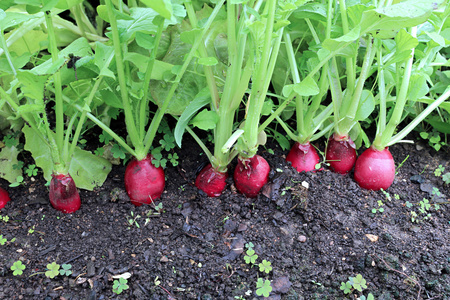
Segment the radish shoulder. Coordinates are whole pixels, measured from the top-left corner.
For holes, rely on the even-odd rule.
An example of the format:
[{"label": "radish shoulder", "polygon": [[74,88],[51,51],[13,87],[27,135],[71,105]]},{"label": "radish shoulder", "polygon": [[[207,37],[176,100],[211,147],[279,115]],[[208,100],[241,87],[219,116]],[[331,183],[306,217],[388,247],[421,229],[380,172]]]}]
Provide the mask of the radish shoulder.
[{"label": "radish shoulder", "polygon": [[52,178],[50,183],[50,187],[49,196],[51,205],[56,209],[65,213],[72,213],[78,210],[81,206],[81,202],[79,194],[77,188],[73,179],[69,174],[52,174]]},{"label": "radish shoulder", "polygon": [[234,177],[235,185],[239,192],[250,198],[256,197],[263,186],[267,183],[270,171],[270,167],[266,160],[262,157],[258,155],[255,155],[251,158],[247,158],[239,157],[237,166],[234,173]]},{"label": "radish shoulder", "polygon": [[311,171],[316,169],[316,166],[319,162],[319,156],[317,152],[313,146],[308,142],[304,144],[299,144],[301,143],[296,142],[290,151],[286,158],[286,161],[291,162],[293,167],[299,172],[306,171],[306,172]]}]

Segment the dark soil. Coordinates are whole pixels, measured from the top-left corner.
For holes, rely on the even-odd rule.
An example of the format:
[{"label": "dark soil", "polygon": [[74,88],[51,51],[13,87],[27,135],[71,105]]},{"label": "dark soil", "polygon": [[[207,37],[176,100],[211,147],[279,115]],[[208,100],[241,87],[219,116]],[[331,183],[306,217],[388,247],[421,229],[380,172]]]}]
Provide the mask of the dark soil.
[{"label": "dark soil", "polygon": [[[378,299],[450,299],[450,188],[433,171],[441,164],[450,172],[448,148],[437,152],[426,146],[402,144],[390,148],[397,164],[409,157],[399,169],[394,183],[388,190],[391,200],[383,192],[362,190],[352,179],[352,175],[342,176],[326,170],[317,173],[299,174],[286,163],[279,147],[272,146],[276,154],[261,151],[272,167],[271,181],[257,199],[248,199],[236,193],[231,178],[223,196],[210,199],[193,186],[196,171],[205,158],[200,149],[188,140],[183,143],[179,166],[166,169],[167,186],[162,198],[163,212],[158,215],[152,206],[133,207],[124,190],[123,180],[124,166],[116,166],[103,186],[92,192],[80,191],[83,206],[75,214],[64,214],[53,209],[49,204],[47,187],[40,176],[18,188],[8,188],[12,199],[0,214],[9,217],[8,222],[0,221],[0,234],[8,241],[0,247],[0,299],[238,299],[255,299],[257,278],[271,279],[273,289],[269,299],[351,299],[371,293]],[[367,289],[347,295],[340,289],[341,284],[360,273],[367,282]],[[52,279],[45,277],[46,265],[52,263],[71,263],[73,273],[68,276],[59,275]],[[128,288],[118,295],[113,292],[114,276],[129,272]],[[251,242],[258,256],[255,267],[245,263],[245,245]],[[19,259],[27,267],[21,276],[14,276],[10,268]],[[259,271],[258,264],[264,260],[270,261],[273,269],[268,275]],[[420,203],[425,197],[432,205],[427,214],[419,213]],[[371,213],[372,209],[380,207],[377,201],[382,201],[384,212]],[[418,214],[416,223],[411,221],[412,211]],[[129,223],[133,213],[138,226]],[[439,190],[440,195],[432,194],[433,186]],[[1,180],[0,185],[7,189],[7,182]]]}]

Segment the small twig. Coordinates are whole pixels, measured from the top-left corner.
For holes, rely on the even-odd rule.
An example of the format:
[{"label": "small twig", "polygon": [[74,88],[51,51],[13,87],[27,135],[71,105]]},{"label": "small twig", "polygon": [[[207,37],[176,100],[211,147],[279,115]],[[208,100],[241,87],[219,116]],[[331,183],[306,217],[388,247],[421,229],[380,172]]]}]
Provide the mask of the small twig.
[{"label": "small twig", "polygon": [[415,284],[419,287],[418,295],[417,296],[417,300],[420,300],[420,296],[422,289],[421,285],[420,284],[417,280],[410,276],[409,276],[405,273],[401,271],[399,271],[391,267],[386,261],[381,258],[376,254],[374,254],[377,258],[383,262],[389,270],[396,272],[404,276],[409,280]]},{"label": "small twig", "polygon": [[67,264],[68,264],[73,261],[83,256],[81,253],[80,255],[79,255],[75,257],[70,259],[62,264],[62,265]]}]

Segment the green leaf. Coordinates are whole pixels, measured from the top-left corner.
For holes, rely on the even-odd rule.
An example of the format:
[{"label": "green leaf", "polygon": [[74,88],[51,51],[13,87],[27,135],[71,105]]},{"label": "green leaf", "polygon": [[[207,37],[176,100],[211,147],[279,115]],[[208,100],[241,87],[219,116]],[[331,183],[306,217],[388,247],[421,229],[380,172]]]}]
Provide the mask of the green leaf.
[{"label": "green leaf", "polygon": [[71,8],[83,2],[85,0],[59,0],[58,5],[57,3],[56,8],[66,10]]},{"label": "green leaf", "polygon": [[157,12],[162,16],[167,19],[171,19],[173,11],[171,2],[168,0],[141,0],[142,3],[151,8]]},{"label": "green leaf", "polygon": [[14,146],[10,147],[4,147],[0,152],[0,177],[12,183],[16,182],[17,177],[22,175],[22,169],[18,168],[19,169],[14,169],[14,165],[18,164],[17,156],[21,152]]},{"label": "green leaf", "polygon": [[205,58],[200,58],[198,61],[199,64],[207,66],[213,66],[217,64],[218,64],[218,60],[214,57],[203,57]]},{"label": "green leaf", "polygon": [[266,279],[264,282],[262,278],[258,278],[257,285],[256,285],[257,287],[256,294],[259,296],[269,297],[271,290],[272,292],[272,287],[270,281]]},{"label": "green leaf", "polygon": [[45,272],[45,276],[52,279],[58,275],[59,275],[59,271],[60,265],[55,262],[50,263],[52,264],[47,264],[47,269],[49,270]]},{"label": "green leaf", "polygon": [[[102,185],[111,170],[112,166],[110,162],[87,151],[76,148],[70,163],[69,172],[75,182],[76,186],[81,189],[92,190],[96,187]],[[31,152],[37,166],[43,170],[44,177],[47,181],[51,181],[51,176],[53,169],[53,161],[51,154],[50,148],[29,126],[24,126],[22,130],[25,136],[25,144],[24,149]]]},{"label": "green leaf", "polygon": [[0,18],[0,31],[4,31],[9,28],[17,26],[23,23],[24,22],[34,18],[36,18],[36,16],[26,14],[22,13],[14,12],[7,11],[7,12],[0,10],[4,13],[1,13]]},{"label": "green leaf", "polygon": [[119,95],[108,88],[108,89],[99,90],[102,98],[105,102],[108,105],[116,108],[123,109],[123,104],[121,99]]},{"label": "green leaf", "polygon": [[43,102],[44,92],[45,85],[50,75],[35,75],[30,71],[22,70],[17,71],[17,77],[21,85],[21,89],[25,96],[29,97],[36,100],[36,104],[43,106]]},{"label": "green leaf", "polygon": [[375,100],[373,95],[371,91],[367,90],[363,90],[361,96],[361,98],[359,102],[359,106],[355,116],[355,120],[365,120],[372,113],[375,108]]},{"label": "green leaf", "polygon": [[175,140],[178,146],[181,147],[182,137],[184,133],[186,127],[192,117],[202,108],[210,102],[211,98],[209,89],[206,87],[201,90],[189,104],[183,112],[177,122],[174,132]]},{"label": "green leaf", "polygon": [[219,117],[217,113],[213,111],[210,111],[206,109],[204,109],[192,119],[191,124],[192,122],[192,125],[204,130],[214,129],[219,119]]},{"label": "green leaf", "polygon": [[114,52],[114,48],[112,46],[108,46],[102,43],[98,42],[96,42],[94,61],[95,65],[100,69],[99,75],[105,76],[110,78],[115,79],[115,75],[114,74],[109,68],[109,66],[111,62],[110,57]]},{"label": "green leaf", "polygon": [[320,91],[320,90],[314,79],[310,77],[308,77],[304,80],[296,84],[286,85],[283,89],[283,96],[288,97],[292,92],[292,91],[296,92],[299,96],[310,96],[317,95]]}]

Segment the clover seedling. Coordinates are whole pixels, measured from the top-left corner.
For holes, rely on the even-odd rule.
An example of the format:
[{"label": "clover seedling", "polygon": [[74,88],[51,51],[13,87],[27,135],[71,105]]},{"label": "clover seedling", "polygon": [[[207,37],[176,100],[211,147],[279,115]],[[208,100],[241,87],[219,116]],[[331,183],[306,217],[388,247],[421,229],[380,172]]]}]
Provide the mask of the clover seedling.
[{"label": "clover seedling", "polygon": [[362,276],[363,275],[359,274],[355,277],[349,277],[349,279],[346,283],[342,282],[341,281],[341,285],[340,289],[343,290],[344,293],[347,294],[351,293],[353,289],[355,289],[362,293],[362,290],[367,288],[366,281]]},{"label": "clover seedling", "polygon": [[47,264],[47,269],[49,269],[45,272],[45,276],[52,279],[58,275],[59,275],[59,273],[60,265],[55,262],[50,263],[52,264]]},{"label": "clover seedling", "polygon": [[382,213],[383,211],[384,213],[384,208],[382,206],[385,204],[380,200],[377,201],[379,208],[377,209],[378,208],[373,208],[372,211],[372,213],[376,214],[378,212]]},{"label": "clover seedling", "polygon": [[263,260],[262,263],[259,264],[259,268],[260,272],[270,273],[271,270],[272,272],[272,269],[271,262],[266,260]]},{"label": "clover seedling", "polygon": [[244,257],[245,262],[248,264],[255,264],[256,260],[258,257],[258,256],[253,249],[252,250],[251,248],[246,251],[246,255]]},{"label": "clover seedling", "polygon": [[60,271],[59,269],[59,274],[63,276],[68,276],[72,274],[71,268],[72,268],[71,264],[63,264],[61,267]]},{"label": "clover seedling", "polygon": [[256,295],[261,296],[268,297],[270,293],[272,290],[271,282],[268,280],[263,280],[262,278],[258,278],[257,285]]},{"label": "clover seedling", "polygon": [[7,241],[6,237],[5,239],[1,234],[0,237],[0,245],[4,245]]},{"label": "clover seedling", "polygon": [[450,172],[447,173],[442,176],[443,181],[447,184],[450,184]]},{"label": "clover seedling", "polygon": [[123,290],[127,290],[129,287],[127,284],[127,279],[123,278],[119,278],[118,280],[114,280],[113,287],[113,292],[117,294],[121,294]]},{"label": "clover seedling", "polygon": [[25,270],[25,265],[20,261],[16,261],[11,267],[12,272],[13,270],[13,275],[15,276],[22,275],[23,273],[24,268]]},{"label": "clover seedling", "polygon": [[436,177],[440,177],[445,170],[445,168],[441,165],[439,165],[438,168],[435,169],[434,174]]}]

